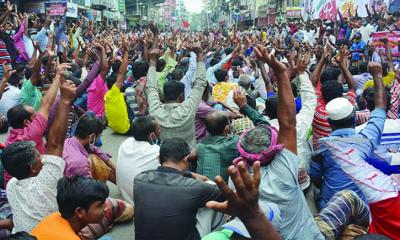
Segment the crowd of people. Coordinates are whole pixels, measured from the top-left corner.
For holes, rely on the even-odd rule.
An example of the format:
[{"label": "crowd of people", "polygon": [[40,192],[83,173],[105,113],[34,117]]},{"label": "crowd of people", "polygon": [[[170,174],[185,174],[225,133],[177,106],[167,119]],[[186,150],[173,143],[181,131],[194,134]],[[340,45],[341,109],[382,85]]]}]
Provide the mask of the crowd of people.
[{"label": "crowd of people", "polygon": [[[379,12],[367,5],[368,18],[337,11],[337,20],[307,20],[252,28],[238,27],[196,31],[169,29],[161,30],[151,21],[146,29],[123,31],[115,24],[93,22],[84,17],[77,19],[51,17],[17,12],[8,1],[0,20],[0,131],[8,136],[1,150],[0,205],[0,239],[87,240],[104,238],[114,224],[135,221],[135,240],[297,239],[301,240],[334,239],[400,239],[400,119],[400,66],[392,54],[399,44],[382,37],[383,49],[378,49],[372,39],[374,31],[400,31],[400,13],[389,14],[385,6]],[[114,144],[101,133],[106,130],[126,137],[114,156],[102,150],[102,144]],[[111,199],[107,181],[117,186],[123,199]]]}]

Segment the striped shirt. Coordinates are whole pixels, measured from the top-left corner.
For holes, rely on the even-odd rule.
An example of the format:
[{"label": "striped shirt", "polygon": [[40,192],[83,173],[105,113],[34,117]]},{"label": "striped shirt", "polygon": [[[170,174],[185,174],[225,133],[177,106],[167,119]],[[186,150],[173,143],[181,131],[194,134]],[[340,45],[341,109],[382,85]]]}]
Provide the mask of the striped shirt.
[{"label": "striped shirt", "polygon": [[[317,106],[314,115],[313,124],[312,122],[313,132],[313,147],[314,151],[318,150],[319,149],[319,145],[318,140],[321,138],[329,136],[329,135],[332,131],[332,130],[328,121],[328,115],[326,111],[326,104],[322,96],[321,88],[321,84],[319,83],[316,89],[317,99]],[[348,99],[353,105],[355,105],[356,99],[356,93],[352,90],[351,90],[345,94],[344,93],[344,97]]]},{"label": "striped shirt", "polygon": [[397,80],[393,82],[392,85],[390,89],[391,98],[390,103],[390,108],[387,113],[387,117],[390,119],[395,119],[399,118],[399,114],[400,96],[400,83],[399,79],[395,79]]}]

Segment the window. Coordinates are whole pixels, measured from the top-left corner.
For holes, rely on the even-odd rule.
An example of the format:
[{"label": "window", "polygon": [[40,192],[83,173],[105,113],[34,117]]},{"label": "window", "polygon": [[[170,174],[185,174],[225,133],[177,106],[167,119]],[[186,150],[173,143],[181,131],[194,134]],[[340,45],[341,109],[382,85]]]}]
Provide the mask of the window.
[{"label": "window", "polygon": [[302,0],[287,0],[287,7],[300,7],[301,1]]}]

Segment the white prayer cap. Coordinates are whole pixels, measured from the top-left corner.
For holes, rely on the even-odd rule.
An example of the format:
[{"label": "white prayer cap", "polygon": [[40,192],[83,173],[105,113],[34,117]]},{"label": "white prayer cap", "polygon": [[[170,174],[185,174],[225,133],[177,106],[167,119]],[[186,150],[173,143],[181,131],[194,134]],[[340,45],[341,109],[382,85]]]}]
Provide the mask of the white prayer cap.
[{"label": "white prayer cap", "polygon": [[348,117],[352,114],[354,110],[354,106],[352,104],[348,99],[341,97],[331,100],[326,106],[326,111],[328,115],[328,118],[332,120],[339,120],[344,119]]}]

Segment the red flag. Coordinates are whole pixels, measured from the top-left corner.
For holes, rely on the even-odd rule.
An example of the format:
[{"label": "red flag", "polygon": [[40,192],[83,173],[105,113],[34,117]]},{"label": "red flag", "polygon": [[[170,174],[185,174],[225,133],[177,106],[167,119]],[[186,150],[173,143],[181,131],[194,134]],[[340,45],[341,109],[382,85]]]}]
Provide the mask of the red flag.
[{"label": "red flag", "polygon": [[189,28],[190,25],[188,21],[182,20],[182,26],[185,28]]}]

